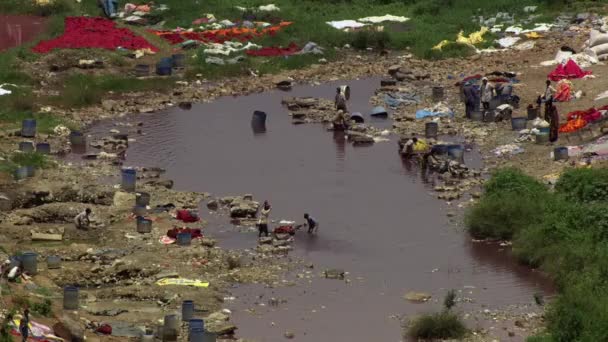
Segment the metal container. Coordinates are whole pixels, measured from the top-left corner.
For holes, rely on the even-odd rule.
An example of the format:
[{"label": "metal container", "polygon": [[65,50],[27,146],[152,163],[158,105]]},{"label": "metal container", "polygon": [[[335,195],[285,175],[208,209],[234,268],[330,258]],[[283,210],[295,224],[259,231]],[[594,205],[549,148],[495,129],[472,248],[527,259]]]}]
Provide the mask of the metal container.
[{"label": "metal container", "polygon": [[438,134],[438,123],[434,122],[429,122],[425,123],[425,137],[428,138],[436,138]]},{"label": "metal container", "polygon": [[528,120],[532,120],[536,119],[539,115],[539,108],[537,107],[533,107],[531,108],[527,108],[527,116]]},{"label": "metal container", "polygon": [[527,118],[525,117],[517,117],[511,119],[512,130],[521,130],[526,128],[527,124]]},{"label": "metal container", "polygon": [[535,138],[536,138],[536,144],[544,144],[549,142],[549,134],[545,134],[541,133],[542,134],[537,134]]},{"label": "metal container", "polygon": [[191,233],[187,232],[181,232],[177,234],[176,241],[178,246],[190,246],[191,244],[192,237]]},{"label": "metal container", "polygon": [[179,324],[177,315],[172,314],[164,316],[163,337],[163,341],[177,341],[179,330]]},{"label": "metal container", "polygon": [[568,153],[568,148],[566,147],[556,147],[554,150],[554,160],[557,161],[562,160],[566,160],[569,158]]},{"label": "metal container", "polygon": [[358,112],[353,112],[355,113],[351,113],[350,118],[350,119],[356,123],[364,123],[364,118],[362,114]]},{"label": "metal container", "polygon": [[61,257],[57,256],[48,256],[46,260],[48,270],[49,269],[57,269],[61,268]]},{"label": "metal container", "polygon": [[136,65],[134,70],[135,72],[135,76],[138,77],[145,77],[149,76],[150,72],[150,65],[144,64],[139,64],[137,65]]},{"label": "metal container", "polygon": [[182,321],[184,322],[188,322],[193,318],[194,310],[194,302],[191,300],[184,300],[182,304]]},{"label": "metal container", "polygon": [[79,308],[79,290],[77,287],[71,286],[67,286],[64,288],[63,307],[66,310],[78,310]]},{"label": "metal container", "polygon": [[24,141],[23,142],[19,142],[19,151],[26,152],[24,153],[29,153],[34,151],[34,145],[32,142]]},{"label": "metal container", "polygon": [[150,233],[152,230],[152,221],[148,219],[141,217],[137,217],[136,222],[136,229],[138,233]]},{"label": "metal container", "polygon": [[150,201],[150,194],[146,192],[137,192],[136,195],[136,206],[141,206],[145,207],[149,205]]},{"label": "metal container", "polygon": [[121,171],[122,180],[121,185],[121,187],[124,191],[131,192],[135,191],[136,183],[136,170],[132,168],[123,168]]},{"label": "metal container", "polygon": [[437,102],[443,100],[445,95],[444,92],[444,87],[438,86],[434,86],[432,89],[432,97],[433,101]]},{"label": "metal container", "polygon": [[51,148],[50,144],[45,142],[41,142],[36,144],[36,152],[38,153],[47,155],[51,153]]},{"label": "metal container", "polygon": [[37,124],[36,123],[36,119],[24,119],[22,122],[21,136],[24,137],[35,137],[36,135],[36,128]]},{"label": "metal container", "polygon": [[37,253],[31,252],[24,252],[21,257],[22,266],[24,271],[30,275],[36,275],[37,273]]}]

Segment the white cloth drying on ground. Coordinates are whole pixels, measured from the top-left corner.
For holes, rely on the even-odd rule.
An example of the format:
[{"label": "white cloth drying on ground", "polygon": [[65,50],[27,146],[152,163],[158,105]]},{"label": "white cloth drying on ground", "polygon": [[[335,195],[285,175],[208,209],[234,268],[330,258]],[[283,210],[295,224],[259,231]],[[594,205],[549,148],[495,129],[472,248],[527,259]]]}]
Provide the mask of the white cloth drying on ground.
[{"label": "white cloth drying on ground", "polygon": [[501,47],[506,48],[510,47],[514,45],[522,38],[519,37],[505,37],[497,40],[496,41]]},{"label": "white cloth drying on ground", "polygon": [[409,20],[409,18],[402,16],[396,16],[388,14],[387,14],[383,16],[372,16],[358,19],[359,22],[366,23],[379,23],[387,21],[398,22],[405,22]]},{"label": "white cloth drying on ground", "polygon": [[363,27],[367,25],[354,20],[341,20],[339,21],[333,21],[325,22],[329,25],[337,29],[342,30],[348,28],[358,28]]},{"label": "white cloth drying on ground", "polygon": [[251,49],[258,49],[262,47],[260,46],[249,42],[245,45],[239,42],[227,41],[222,44],[217,43],[213,43],[205,44],[206,48],[202,51],[206,54],[217,55],[223,55],[227,56],[234,52],[238,52]]}]

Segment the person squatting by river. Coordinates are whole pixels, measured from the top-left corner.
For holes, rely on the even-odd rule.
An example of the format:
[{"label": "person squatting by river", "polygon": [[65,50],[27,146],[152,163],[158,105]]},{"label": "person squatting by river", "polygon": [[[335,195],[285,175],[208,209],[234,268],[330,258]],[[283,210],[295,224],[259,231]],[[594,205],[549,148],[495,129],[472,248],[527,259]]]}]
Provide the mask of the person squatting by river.
[{"label": "person squatting by river", "polygon": [[77,229],[81,229],[86,230],[89,228],[90,224],[90,219],[89,217],[91,213],[92,212],[90,208],[86,208],[86,210],[78,214],[74,219],[74,223]]}]

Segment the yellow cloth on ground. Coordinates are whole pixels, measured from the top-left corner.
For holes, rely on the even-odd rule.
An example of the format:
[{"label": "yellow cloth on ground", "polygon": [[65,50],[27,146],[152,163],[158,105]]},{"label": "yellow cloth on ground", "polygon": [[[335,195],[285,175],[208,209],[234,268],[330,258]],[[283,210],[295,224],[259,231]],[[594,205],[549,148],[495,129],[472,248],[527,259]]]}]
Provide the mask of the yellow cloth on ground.
[{"label": "yellow cloth on ground", "polygon": [[427,150],[428,149],[428,145],[425,140],[420,139],[414,144],[413,149],[413,151],[416,152],[422,152]]},{"label": "yellow cloth on ground", "polygon": [[209,282],[204,282],[200,280],[194,280],[182,278],[165,278],[157,281],[156,284],[160,286],[173,285],[187,286],[202,287],[206,288],[209,286]]},{"label": "yellow cloth on ground", "polygon": [[463,31],[460,32],[457,37],[456,42],[464,44],[473,45],[478,44],[484,42],[483,36],[490,30],[486,27],[480,27],[482,28],[478,31],[472,33],[467,37],[465,37]]},{"label": "yellow cloth on ground", "polygon": [[527,33],[524,35],[528,38],[533,39],[543,38],[544,37],[537,32],[529,32],[531,33]]}]

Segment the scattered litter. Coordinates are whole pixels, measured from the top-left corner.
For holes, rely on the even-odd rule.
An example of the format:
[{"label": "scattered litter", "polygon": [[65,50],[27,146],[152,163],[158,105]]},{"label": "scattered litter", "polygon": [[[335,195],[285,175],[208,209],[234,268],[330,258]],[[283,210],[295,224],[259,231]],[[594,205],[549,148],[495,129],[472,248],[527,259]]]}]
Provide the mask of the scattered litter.
[{"label": "scattered litter", "polygon": [[243,43],[232,41],[227,41],[223,43],[209,43],[205,44],[206,48],[202,51],[206,54],[219,55],[223,55],[228,56],[234,52],[238,52],[251,49],[258,49],[262,46],[248,42],[245,46]]},{"label": "scattered litter", "polygon": [[409,20],[409,18],[401,16],[396,16],[388,14],[387,14],[383,16],[372,16],[358,19],[359,22],[368,23],[374,23],[374,24],[383,22],[387,21],[398,22],[405,22]]},{"label": "scattered litter", "polygon": [[518,145],[514,144],[506,144],[508,145],[503,145],[496,148],[492,151],[497,157],[499,157],[509,155],[514,155],[519,154],[524,152],[524,149]]},{"label": "scattered litter", "polygon": [[501,47],[506,48],[510,47],[514,45],[522,38],[519,37],[507,37],[499,39],[496,41]]},{"label": "scattered litter", "polygon": [[390,107],[394,109],[398,107],[403,104],[405,105],[418,104],[422,101],[417,94],[403,93],[387,93],[384,100],[385,104]]},{"label": "scattered litter", "polygon": [[167,245],[172,244],[176,242],[176,239],[171,238],[167,236],[164,236],[159,239],[160,244],[161,243]]},{"label": "scattered litter", "polygon": [[608,98],[608,91],[605,91],[601,93],[596,96],[595,101],[602,100],[600,99]]},{"label": "scattered litter", "polygon": [[156,284],[160,286],[174,285],[181,286],[186,286],[201,287],[206,288],[209,286],[209,282],[204,282],[200,280],[195,280],[183,278],[165,278],[157,281]]},{"label": "scattered litter", "polygon": [[273,4],[270,4],[266,5],[262,5],[258,7],[258,10],[261,11],[269,12],[276,11],[280,11],[280,8]]},{"label": "scattered litter", "polygon": [[525,42],[524,42],[514,46],[513,48],[516,50],[521,51],[533,49],[536,43],[533,41],[527,41]]},{"label": "scattered litter", "polygon": [[454,112],[445,104],[440,102],[431,108],[427,108],[416,111],[416,119],[420,119],[428,117],[443,117],[447,116],[452,117],[454,116]]},{"label": "scattered litter", "polygon": [[0,85],[0,96],[7,95],[11,94],[12,92],[12,91],[5,88],[7,86],[19,87],[17,85],[6,83]]}]

